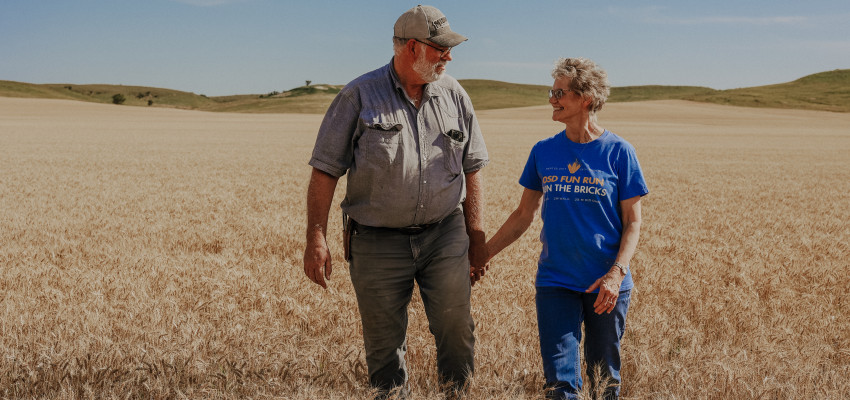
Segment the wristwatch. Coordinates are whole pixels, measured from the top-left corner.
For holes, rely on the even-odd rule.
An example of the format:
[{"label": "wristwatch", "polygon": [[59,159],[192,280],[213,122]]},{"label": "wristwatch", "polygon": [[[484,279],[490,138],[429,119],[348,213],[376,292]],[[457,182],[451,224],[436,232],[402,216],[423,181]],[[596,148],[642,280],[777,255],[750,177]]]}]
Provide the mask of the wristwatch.
[{"label": "wristwatch", "polygon": [[628,275],[629,271],[629,266],[618,262],[614,262],[613,265],[617,267],[621,270],[624,275]]}]

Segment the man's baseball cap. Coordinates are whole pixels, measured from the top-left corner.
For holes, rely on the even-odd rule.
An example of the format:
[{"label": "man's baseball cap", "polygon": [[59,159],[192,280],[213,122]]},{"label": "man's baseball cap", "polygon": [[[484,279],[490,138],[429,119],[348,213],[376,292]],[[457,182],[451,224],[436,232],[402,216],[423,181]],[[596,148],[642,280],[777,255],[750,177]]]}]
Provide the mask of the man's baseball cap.
[{"label": "man's baseball cap", "polygon": [[453,47],[468,39],[464,36],[452,31],[444,14],[436,8],[431,6],[426,6],[419,5],[407,11],[399,17],[394,26],[394,36],[398,38],[428,40],[442,47]]}]

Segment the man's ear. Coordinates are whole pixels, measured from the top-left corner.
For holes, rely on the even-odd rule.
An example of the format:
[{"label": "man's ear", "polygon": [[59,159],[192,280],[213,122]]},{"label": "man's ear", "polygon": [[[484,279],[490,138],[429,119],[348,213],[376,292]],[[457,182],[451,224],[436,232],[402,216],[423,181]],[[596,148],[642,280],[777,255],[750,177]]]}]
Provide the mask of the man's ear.
[{"label": "man's ear", "polygon": [[414,54],[416,53],[417,47],[417,43],[416,41],[412,39],[408,39],[406,46],[407,50]]}]

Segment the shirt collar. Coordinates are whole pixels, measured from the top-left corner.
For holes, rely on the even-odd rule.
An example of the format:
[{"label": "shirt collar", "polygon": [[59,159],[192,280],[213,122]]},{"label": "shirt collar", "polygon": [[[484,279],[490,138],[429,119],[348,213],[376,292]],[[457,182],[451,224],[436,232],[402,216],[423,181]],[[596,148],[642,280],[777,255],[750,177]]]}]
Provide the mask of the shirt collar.
[{"label": "shirt collar", "polygon": [[[389,73],[392,82],[396,88],[401,94],[405,94],[404,90],[396,71],[394,67],[394,56],[388,65]],[[423,92],[427,97],[433,97],[437,96],[437,94],[432,83],[426,83],[424,87]]]},{"label": "shirt collar", "polygon": [[397,89],[401,87],[400,81],[394,67],[394,57],[392,57],[389,63],[386,67],[391,80]]}]

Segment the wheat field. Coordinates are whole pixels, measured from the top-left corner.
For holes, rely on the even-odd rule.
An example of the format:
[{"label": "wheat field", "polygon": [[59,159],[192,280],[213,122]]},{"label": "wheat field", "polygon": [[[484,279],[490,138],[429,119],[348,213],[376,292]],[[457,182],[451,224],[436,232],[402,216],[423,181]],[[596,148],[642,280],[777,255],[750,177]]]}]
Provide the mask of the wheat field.
[{"label": "wheat field", "polygon": [[[234,114],[116,106],[54,100],[0,98],[0,397],[60,399],[353,399],[370,397],[356,303],[341,252],[339,203],[345,182],[338,187],[329,227],[335,267],[328,291],[313,284],[303,275],[305,192],[310,170],[307,164],[322,115]],[[608,104],[599,117],[602,125],[629,140],[636,148],[651,191],[643,201],[643,231],[633,267],[636,283],[625,336],[622,396],[627,399],[842,399],[850,397],[850,114],[727,107],[675,101]],[[519,241],[496,257],[486,277],[473,288],[473,313],[476,323],[476,373],[468,396],[473,399],[539,399],[543,383],[537,340],[533,282],[538,251],[539,219]],[[479,116],[492,161],[485,171],[488,232],[492,234],[518,203],[521,189],[516,182],[533,143],[562,129],[551,120],[549,107],[480,111]],[[410,310],[408,359],[413,399],[439,399],[433,343],[419,298],[415,295]]]}]

